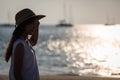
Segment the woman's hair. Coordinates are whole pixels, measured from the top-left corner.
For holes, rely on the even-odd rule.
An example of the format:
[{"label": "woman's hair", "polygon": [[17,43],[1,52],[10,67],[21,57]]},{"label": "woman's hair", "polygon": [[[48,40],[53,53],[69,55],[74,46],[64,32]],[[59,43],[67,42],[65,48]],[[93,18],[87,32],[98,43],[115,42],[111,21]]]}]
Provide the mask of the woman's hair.
[{"label": "woman's hair", "polygon": [[8,62],[10,57],[11,57],[13,48],[13,45],[16,40],[21,37],[21,36],[24,32],[25,26],[33,21],[33,19],[30,19],[26,21],[17,27],[16,28],[14,31],[12,36],[6,49],[5,56],[5,61]]}]

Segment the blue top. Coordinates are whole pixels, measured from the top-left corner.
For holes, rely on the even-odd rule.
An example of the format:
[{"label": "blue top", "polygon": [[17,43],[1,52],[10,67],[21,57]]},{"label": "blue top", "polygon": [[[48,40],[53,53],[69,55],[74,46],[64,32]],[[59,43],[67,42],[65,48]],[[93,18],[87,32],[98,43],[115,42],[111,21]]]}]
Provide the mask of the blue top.
[{"label": "blue top", "polygon": [[24,57],[23,60],[23,64],[21,73],[22,73],[23,80],[39,80],[39,73],[37,64],[35,52],[31,46],[27,43],[26,42],[26,41],[22,39],[19,39],[15,41],[13,45],[13,49],[11,59],[11,64],[9,72],[9,80],[15,80],[14,75],[14,51],[16,47],[19,43],[22,43],[24,45],[25,51]]}]

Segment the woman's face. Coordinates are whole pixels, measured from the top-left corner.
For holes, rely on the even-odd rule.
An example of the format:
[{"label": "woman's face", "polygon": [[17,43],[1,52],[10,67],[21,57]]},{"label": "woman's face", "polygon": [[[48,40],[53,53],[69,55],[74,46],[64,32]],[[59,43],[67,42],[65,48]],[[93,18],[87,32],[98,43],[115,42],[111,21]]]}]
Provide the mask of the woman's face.
[{"label": "woman's face", "polygon": [[34,20],[30,23],[26,25],[25,29],[25,33],[31,35],[34,33],[34,29],[38,27],[39,25],[39,21],[36,19]]}]

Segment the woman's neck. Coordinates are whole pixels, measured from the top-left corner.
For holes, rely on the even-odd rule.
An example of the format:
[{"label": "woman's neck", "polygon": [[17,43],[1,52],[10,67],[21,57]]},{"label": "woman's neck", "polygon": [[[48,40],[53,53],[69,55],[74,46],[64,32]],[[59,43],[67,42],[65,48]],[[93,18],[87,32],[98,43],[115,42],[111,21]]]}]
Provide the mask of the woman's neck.
[{"label": "woman's neck", "polygon": [[23,34],[20,38],[24,39],[25,41],[28,40],[28,36],[24,34],[24,36]]}]

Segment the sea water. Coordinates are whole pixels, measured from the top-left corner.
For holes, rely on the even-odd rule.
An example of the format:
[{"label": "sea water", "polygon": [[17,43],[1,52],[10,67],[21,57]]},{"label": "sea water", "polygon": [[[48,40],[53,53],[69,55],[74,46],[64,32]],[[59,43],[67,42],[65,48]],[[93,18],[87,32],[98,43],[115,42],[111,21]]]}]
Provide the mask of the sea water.
[{"label": "sea water", "polygon": [[[39,39],[37,44],[34,48],[36,52],[37,60],[40,74],[43,75],[75,75],[94,76],[116,76],[120,77],[120,62],[119,64],[120,58],[120,25],[113,25],[107,26],[100,24],[98,25],[78,25],[71,27],[57,27],[52,25],[46,26],[40,26],[39,33]],[[10,61],[7,63],[5,62],[4,57],[5,49],[7,44],[9,40],[12,35],[13,30],[15,29],[14,27],[10,27],[0,26],[0,74],[8,74],[10,65]]]}]

